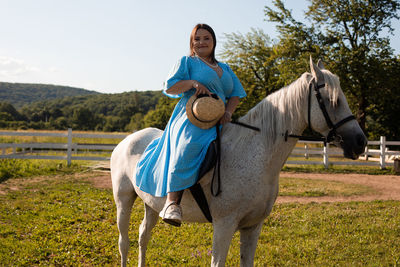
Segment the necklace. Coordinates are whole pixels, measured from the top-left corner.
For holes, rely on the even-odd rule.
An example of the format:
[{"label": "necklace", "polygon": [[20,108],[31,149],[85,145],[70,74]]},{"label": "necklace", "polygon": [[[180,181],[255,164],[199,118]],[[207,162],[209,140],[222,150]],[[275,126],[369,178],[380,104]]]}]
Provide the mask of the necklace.
[{"label": "necklace", "polygon": [[210,67],[213,68],[217,68],[218,66],[218,64],[217,63],[213,64],[208,63],[206,60],[198,56],[197,57],[199,58]]}]

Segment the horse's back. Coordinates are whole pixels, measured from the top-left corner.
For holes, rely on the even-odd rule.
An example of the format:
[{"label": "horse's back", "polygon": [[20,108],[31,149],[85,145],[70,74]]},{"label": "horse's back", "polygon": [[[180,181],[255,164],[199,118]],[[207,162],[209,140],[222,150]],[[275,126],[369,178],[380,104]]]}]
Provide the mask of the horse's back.
[{"label": "horse's back", "polygon": [[111,176],[113,188],[114,192],[123,188],[129,188],[129,191],[133,189],[132,185],[131,185],[137,162],[150,142],[156,138],[160,137],[164,131],[154,128],[147,128],[129,135],[116,146],[112,153],[110,161]]}]

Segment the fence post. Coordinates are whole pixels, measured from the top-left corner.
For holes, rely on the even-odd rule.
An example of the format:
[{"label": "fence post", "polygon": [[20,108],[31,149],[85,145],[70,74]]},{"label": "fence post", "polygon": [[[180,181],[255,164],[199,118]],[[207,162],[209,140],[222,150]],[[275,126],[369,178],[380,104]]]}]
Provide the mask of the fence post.
[{"label": "fence post", "polygon": [[329,157],[328,153],[329,143],[324,143],[323,154],[323,162],[325,169],[328,169],[329,167]]},{"label": "fence post", "polygon": [[68,128],[68,136],[67,153],[67,165],[69,166],[71,165],[72,151],[72,129],[70,128]]},{"label": "fence post", "polygon": [[381,169],[385,169],[386,166],[385,165],[386,143],[386,138],[385,136],[381,136],[380,139],[380,167]]},{"label": "fence post", "polygon": [[308,145],[306,142],[304,149],[305,147],[305,155],[304,153],[305,159],[307,159],[309,158],[308,151]]},{"label": "fence post", "polygon": [[369,158],[368,152],[369,153],[368,145],[366,145],[365,148],[364,154],[364,158],[367,162]]}]

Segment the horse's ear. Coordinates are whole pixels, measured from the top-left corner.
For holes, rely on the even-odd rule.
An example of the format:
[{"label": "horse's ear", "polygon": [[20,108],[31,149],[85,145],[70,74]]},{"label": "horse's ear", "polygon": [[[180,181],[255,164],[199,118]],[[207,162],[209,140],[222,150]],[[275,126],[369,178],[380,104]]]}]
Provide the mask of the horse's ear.
[{"label": "horse's ear", "polygon": [[321,59],[319,59],[317,63],[317,66],[321,69],[325,69],[324,65]]},{"label": "horse's ear", "polygon": [[323,83],[324,82],[324,78],[323,74],[318,66],[314,64],[314,63],[310,54],[310,66],[312,75],[314,76],[319,83]]}]

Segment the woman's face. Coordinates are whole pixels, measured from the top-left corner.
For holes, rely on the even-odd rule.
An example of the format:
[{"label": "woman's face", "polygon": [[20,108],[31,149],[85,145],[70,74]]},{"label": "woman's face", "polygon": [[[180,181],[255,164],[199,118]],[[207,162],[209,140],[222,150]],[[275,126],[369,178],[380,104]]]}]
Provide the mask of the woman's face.
[{"label": "woman's face", "polygon": [[193,47],[195,52],[198,56],[206,58],[210,56],[213,50],[214,45],[214,41],[211,34],[207,30],[203,29],[198,29],[192,41],[193,43]]}]

